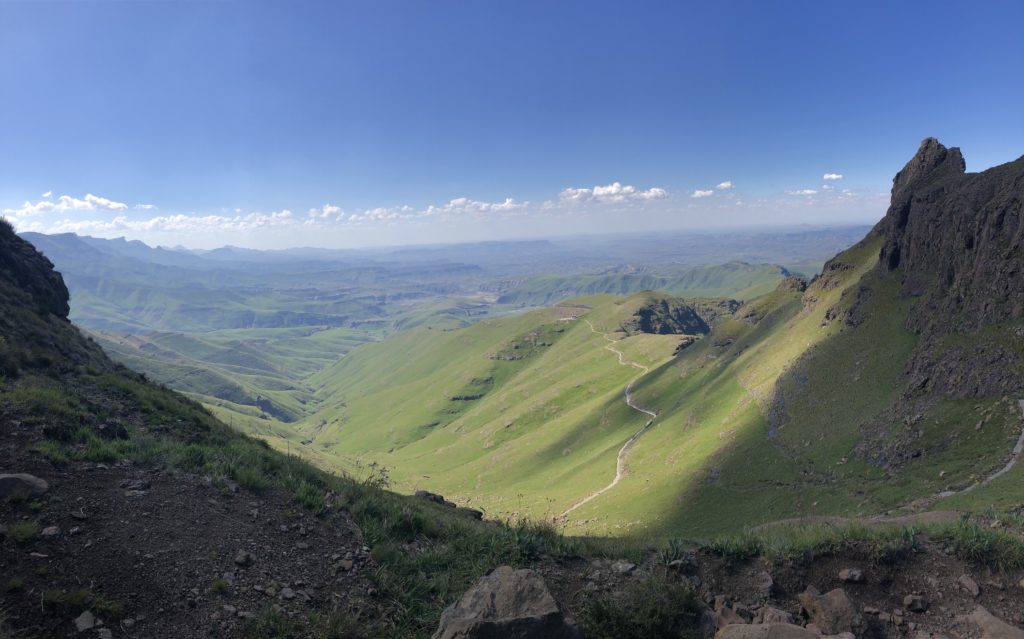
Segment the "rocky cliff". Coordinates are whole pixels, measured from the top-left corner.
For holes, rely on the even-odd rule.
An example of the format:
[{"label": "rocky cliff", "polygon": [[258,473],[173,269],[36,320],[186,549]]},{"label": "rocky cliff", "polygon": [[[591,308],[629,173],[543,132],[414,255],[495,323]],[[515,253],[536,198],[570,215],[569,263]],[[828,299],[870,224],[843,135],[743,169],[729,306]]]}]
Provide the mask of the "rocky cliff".
[{"label": "rocky cliff", "polygon": [[17,236],[9,223],[5,220],[0,219],[0,286],[4,286],[5,296],[21,298],[24,302],[26,297],[33,307],[43,313],[47,313],[66,319],[69,313],[69,294],[61,275],[54,270],[53,264],[30,244]]},{"label": "rocky cliff", "polygon": [[917,153],[894,178],[890,208],[871,234],[886,237],[880,258],[885,267],[904,276],[902,295],[919,298],[909,319],[909,327],[916,332],[926,335],[968,331],[987,325],[1024,318],[1024,169],[1024,157],[979,173],[966,173],[964,160],[958,148],[947,148],[932,137],[923,141]]},{"label": "rocky cliff", "polygon": [[68,321],[69,305],[69,294],[61,275],[54,270],[53,264],[30,244],[17,236],[9,223],[0,218],[0,376],[14,377],[25,368],[64,370],[77,365],[88,365],[98,369],[108,369],[114,366],[94,343],[82,337],[74,326]]}]

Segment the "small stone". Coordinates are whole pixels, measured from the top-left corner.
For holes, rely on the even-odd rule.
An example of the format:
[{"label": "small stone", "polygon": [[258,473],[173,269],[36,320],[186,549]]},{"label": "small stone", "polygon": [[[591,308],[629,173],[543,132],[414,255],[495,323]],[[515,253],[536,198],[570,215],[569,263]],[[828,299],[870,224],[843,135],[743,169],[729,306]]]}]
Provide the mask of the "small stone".
[{"label": "small stone", "polygon": [[288,587],[284,587],[281,591],[280,596],[286,600],[290,600],[295,598],[295,593],[292,589]]},{"label": "small stone", "polygon": [[300,542],[296,544],[296,548],[302,550],[306,550],[310,548],[309,544],[304,542]]},{"label": "small stone", "polygon": [[93,628],[96,626],[96,620],[93,614],[89,611],[85,611],[75,618],[73,622],[78,632],[84,632]]},{"label": "small stone", "polygon": [[226,604],[222,606],[222,610],[229,615],[234,616],[237,612],[237,608],[234,606]]},{"label": "small stone", "polygon": [[636,569],[636,565],[630,562],[624,560],[620,560],[613,563],[611,567],[614,572],[621,574],[627,574],[631,573]]},{"label": "small stone", "polygon": [[136,624],[136,620],[131,618],[126,618],[121,621],[122,626],[126,629],[131,629]]},{"label": "small stone", "polygon": [[113,635],[111,630],[107,628],[102,628],[97,630],[97,635],[98,639],[113,639]]},{"label": "small stone", "polygon": [[903,603],[904,607],[909,611],[917,613],[921,613],[927,610],[929,606],[929,602],[923,595],[917,594],[910,594],[904,597]]},{"label": "small stone", "polygon": [[240,550],[236,555],[234,559],[234,563],[239,566],[244,567],[248,567],[252,565],[255,561],[255,557],[250,553],[246,551]]},{"label": "small stone", "polygon": [[349,571],[353,569],[354,563],[351,559],[345,559],[338,562],[338,567],[344,571]]},{"label": "small stone", "polygon": [[857,568],[844,568],[839,573],[839,579],[844,582],[849,583],[861,583],[865,580],[862,571]]},{"label": "small stone", "polygon": [[977,597],[980,593],[980,589],[976,581],[968,575],[964,574],[959,577],[957,581],[958,586],[964,591],[973,597]]},{"label": "small stone", "polygon": [[78,510],[70,512],[70,516],[77,520],[86,520],[88,517],[82,508]]},{"label": "small stone", "polygon": [[50,526],[45,528],[39,533],[42,538],[50,539],[58,537],[61,535],[61,531],[59,527],[55,526]]}]

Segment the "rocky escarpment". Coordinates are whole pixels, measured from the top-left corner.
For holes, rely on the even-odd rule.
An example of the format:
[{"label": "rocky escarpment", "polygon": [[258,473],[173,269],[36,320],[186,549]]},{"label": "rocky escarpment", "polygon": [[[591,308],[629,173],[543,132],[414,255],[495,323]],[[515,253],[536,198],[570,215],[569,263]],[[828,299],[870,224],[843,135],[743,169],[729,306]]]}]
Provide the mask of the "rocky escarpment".
[{"label": "rocky escarpment", "polygon": [[908,321],[910,328],[922,334],[961,332],[1004,321],[1024,319],[1024,157],[979,173],[965,173],[965,162],[958,148],[947,148],[932,137],[924,140],[916,155],[894,178],[891,204],[886,215],[872,233],[886,237],[880,256],[884,267],[905,276],[902,292],[906,296],[921,297]]},{"label": "rocky escarpment", "polygon": [[[1024,227],[1024,158],[977,173],[966,173],[964,160],[958,148],[947,148],[932,138],[925,139],[915,156],[894,179],[890,208],[869,237],[884,237],[879,267],[901,279],[900,296],[914,299],[906,321],[907,327],[922,339],[906,369],[910,392],[919,395],[973,398],[1019,393],[1023,387],[1021,354],[1024,350]],[[973,336],[966,343],[956,337],[965,335]]]}]

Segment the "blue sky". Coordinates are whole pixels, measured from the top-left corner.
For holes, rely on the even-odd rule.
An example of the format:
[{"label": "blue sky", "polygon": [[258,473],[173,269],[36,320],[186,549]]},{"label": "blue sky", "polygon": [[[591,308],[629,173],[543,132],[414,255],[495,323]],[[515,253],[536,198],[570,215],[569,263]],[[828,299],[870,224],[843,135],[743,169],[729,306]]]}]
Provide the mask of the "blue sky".
[{"label": "blue sky", "polygon": [[134,237],[162,245],[345,246],[668,228],[875,221],[884,213],[891,178],[927,135],[963,148],[970,171],[1009,161],[1024,153],[1024,37],[1024,3],[804,2],[387,2],[13,2],[0,0],[0,209],[22,229]]}]

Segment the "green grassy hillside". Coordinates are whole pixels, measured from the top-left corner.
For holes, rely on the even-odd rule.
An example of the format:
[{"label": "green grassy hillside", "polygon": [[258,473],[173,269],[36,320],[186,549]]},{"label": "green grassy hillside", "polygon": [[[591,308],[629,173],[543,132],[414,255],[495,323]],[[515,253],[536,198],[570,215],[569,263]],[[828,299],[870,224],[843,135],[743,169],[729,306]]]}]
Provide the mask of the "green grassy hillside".
[{"label": "green grassy hillside", "polygon": [[[704,266],[681,265],[654,269],[622,267],[603,274],[547,275],[529,278],[503,291],[498,300],[503,303],[531,306],[550,305],[572,297],[600,294],[626,295],[647,290],[655,290],[678,296],[695,297],[729,296],[741,299],[750,299],[771,291],[788,272],[778,266],[766,264],[750,264],[742,262],[730,262],[725,264]],[[805,269],[816,273],[812,265]]]},{"label": "green grassy hillside", "polygon": [[[321,409],[297,426],[317,453],[348,469],[372,462],[385,466],[400,490],[429,489],[503,517],[556,517],[613,480],[619,450],[648,418],[625,404],[623,390],[634,379],[635,403],[659,415],[628,451],[621,482],[560,519],[570,531],[606,534],[709,534],[779,519],[837,514],[872,514],[902,507],[934,504],[933,495],[965,487],[1003,464],[1021,426],[1016,404],[996,398],[968,403],[942,400],[925,407],[906,424],[900,409],[901,372],[918,340],[904,326],[910,302],[899,295],[899,282],[876,268],[880,237],[843,252],[807,292],[772,291],[717,319],[712,332],[673,355],[684,338],[679,335],[624,334],[620,328],[652,295],[586,297],[563,306],[447,331],[417,329],[359,349],[313,378]],[[917,450],[901,464],[878,464],[869,448],[898,446],[906,428],[922,429]],[[1016,469],[974,496],[985,500],[1002,482],[1019,486],[1022,474]],[[984,428],[976,429],[975,410],[989,417]]]}]

